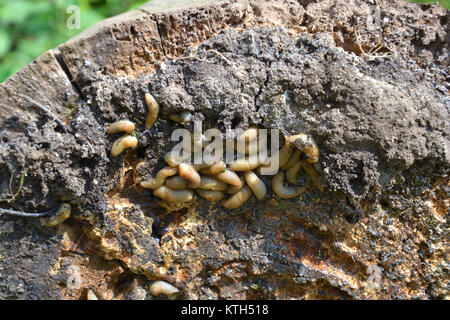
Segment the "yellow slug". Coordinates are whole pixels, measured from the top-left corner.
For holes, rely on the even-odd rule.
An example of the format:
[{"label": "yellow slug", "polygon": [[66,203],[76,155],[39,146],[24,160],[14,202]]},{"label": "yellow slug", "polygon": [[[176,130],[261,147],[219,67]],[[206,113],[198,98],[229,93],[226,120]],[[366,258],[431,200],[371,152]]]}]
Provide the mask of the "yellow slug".
[{"label": "yellow slug", "polygon": [[237,139],[237,143],[249,142],[256,139],[258,135],[258,128],[250,128],[246,130],[245,130],[242,135],[240,135]]},{"label": "yellow slug", "polygon": [[145,188],[154,189],[158,188],[162,186],[166,180],[166,178],[173,176],[177,174],[178,170],[177,168],[169,167],[165,167],[160,170],[153,179],[140,182],[140,185]]},{"label": "yellow slug", "polygon": [[121,154],[125,149],[130,148],[134,148],[136,147],[138,143],[138,139],[135,137],[127,134],[121,137],[115,141],[111,149],[111,157],[115,157]]},{"label": "yellow slug", "polygon": [[256,174],[251,171],[249,171],[244,174],[247,184],[253,192],[253,193],[257,199],[262,200],[266,194],[267,190],[267,189],[264,183]]},{"label": "yellow slug", "polygon": [[195,185],[189,184],[188,187],[191,188],[207,190],[218,191],[223,191],[227,189],[228,185],[224,182],[213,178],[208,176],[201,176],[201,180],[199,184]]},{"label": "yellow slug", "polygon": [[166,180],[164,184],[167,187],[172,190],[183,190],[188,188],[188,183],[186,180],[179,176],[174,176],[167,179]]},{"label": "yellow slug", "polygon": [[201,197],[213,202],[217,202],[223,199],[224,196],[223,192],[211,190],[195,189],[195,190]]},{"label": "yellow slug", "polygon": [[192,165],[184,163],[181,163],[178,167],[179,175],[186,180],[190,182],[190,186],[191,188],[195,188],[199,185],[201,181],[201,177]]},{"label": "yellow slug", "polygon": [[324,189],[319,180],[320,178],[320,174],[316,169],[313,164],[312,164],[307,161],[301,161],[301,164],[305,172],[310,176],[314,186],[320,190],[322,193],[324,190]]},{"label": "yellow slug", "polygon": [[240,181],[240,184],[238,185],[231,185],[227,188],[226,192],[230,194],[233,194],[240,190],[245,184],[245,178],[243,177],[239,177]]},{"label": "yellow slug", "polygon": [[168,202],[173,203],[182,203],[192,201],[194,195],[192,190],[172,190],[168,188],[165,186],[161,186],[153,191],[153,194],[158,197]]},{"label": "yellow slug", "polygon": [[246,185],[222,203],[222,207],[223,206],[228,209],[235,209],[239,207],[246,201],[251,197],[252,193],[251,189],[247,186]]},{"label": "yellow slug", "polygon": [[156,121],[158,117],[159,112],[159,108],[160,108],[158,103],[153,96],[149,93],[145,93],[145,101],[147,105],[148,109],[148,113],[146,117],[145,124],[145,129],[147,130],[151,128]]},{"label": "yellow slug", "polygon": [[230,163],[229,166],[230,170],[235,171],[248,171],[256,168],[260,166],[268,160],[267,158],[261,158],[259,154],[255,154],[245,158],[237,159]]},{"label": "yellow slug", "polygon": [[184,112],[172,114],[169,115],[169,119],[173,121],[178,123],[183,124],[190,121],[192,117],[192,115],[190,112],[184,111]]},{"label": "yellow slug", "polygon": [[286,142],[291,145],[299,149],[305,153],[310,163],[314,163],[318,161],[319,159],[319,148],[317,144],[313,138],[312,137],[305,134],[296,134],[298,135],[288,136],[286,138]]},{"label": "yellow slug", "polygon": [[224,170],[224,171],[220,173],[213,176],[215,178],[228,184],[235,186],[240,186],[241,184],[241,182],[239,176],[234,172],[227,169]]},{"label": "yellow slug", "polygon": [[191,155],[190,153],[186,152],[183,154],[182,152],[180,155],[180,152],[175,150],[173,150],[168,152],[167,152],[164,157],[165,162],[170,166],[172,167],[176,167],[185,160],[189,158]]},{"label": "yellow slug", "polygon": [[222,161],[218,161],[211,166],[204,168],[203,168],[198,171],[202,174],[212,175],[217,174],[224,171],[226,168],[226,166],[224,162]]},{"label": "yellow slug", "polygon": [[286,170],[293,166],[294,165],[298,162],[300,158],[301,152],[299,149],[295,149],[295,150],[291,156],[286,164],[281,167],[282,170]]},{"label": "yellow slug", "polygon": [[273,178],[272,181],[272,188],[276,195],[281,198],[283,199],[287,199],[295,197],[299,195],[305,191],[305,187],[298,187],[290,186],[288,187],[284,186],[284,176],[285,176],[284,172],[280,170]]},{"label": "yellow slug", "polygon": [[289,182],[294,185],[298,184],[297,183],[297,176],[298,172],[302,166],[301,162],[299,161],[289,168],[286,172],[286,177]]},{"label": "yellow slug", "polygon": [[[265,169],[269,170],[270,167],[271,169],[270,175],[275,174],[278,170],[278,169],[286,164],[289,160],[293,152],[293,150],[290,146],[288,143],[284,144],[282,148],[274,153],[269,159],[269,160],[266,164],[262,165],[261,169]],[[276,161],[278,157],[278,166],[276,165]],[[268,173],[263,172],[266,174]]]},{"label": "yellow slug", "polygon": [[159,280],[152,283],[149,288],[150,293],[154,296],[157,296],[162,294],[168,296],[173,295],[179,292],[179,289],[178,289],[169,283],[164,281]]},{"label": "yellow slug", "polygon": [[68,219],[71,213],[71,208],[70,204],[66,203],[62,203],[59,209],[53,214],[52,214],[48,217],[44,217],[40,218],[41,225],[49,227],[52,227],[60,224],[66,220],[67,219]]},{"label": "yellow slug", "polygon": [[132,122],[128,120],[121,120],[110,124],[108,127],[107,133],[110,134],[114,134],[120,132],[125,132],[130,133],[135,130],[135,124]]}]

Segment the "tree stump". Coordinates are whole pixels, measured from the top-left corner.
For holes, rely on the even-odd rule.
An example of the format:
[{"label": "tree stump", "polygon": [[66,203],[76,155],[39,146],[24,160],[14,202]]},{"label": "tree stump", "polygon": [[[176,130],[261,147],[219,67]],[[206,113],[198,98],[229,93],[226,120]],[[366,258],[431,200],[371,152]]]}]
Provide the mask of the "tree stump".
[{"label": "tree stump", "polygon": [[[86,299],[90,289],[100,299],[155,299],[146,291],[152,280],[165,280],[181,290],[176,298],[207,299],[448,299],[447,241],[449,197],[448,11],[438,6],[394,1],[333,0],[203,1],[171,9],[157,7],[154,3],[106,20],[64,44],[43,54],[0,85],[0,199],[0,208],[29,212],[47,211],[61,202],[71,203],[72,216],[58,227],[43,227],[38,219],[0,215],[0,299]],[[232,212],[200,198],[181,210],[169,211],[149,192],[136,191],[133,180],[134,167],[145,158],[147,172],[154,172],[164,166],[163,156],[170,148],[170,133],[180,126],[169,120],[168,114],[188,110],[208,127],[245,129],[250,126],[281,129],[290,134],[305,133],[315,137],[321,154],[317,166],[323,191],[318,190],[303,172],[306,191],[299,198],[283,199],[271,195],[262,200],[251,199]],[[115,137],[105,133],[108,123],[125,118],[136,123],[140,147],[115,158],[108,156]],[[149,135],[143,134],[146,112],[144,92],[151,92],[160,103],[160,116]],[[6,201],[18,187],[22,175],[23,184],[13,201]]]}]

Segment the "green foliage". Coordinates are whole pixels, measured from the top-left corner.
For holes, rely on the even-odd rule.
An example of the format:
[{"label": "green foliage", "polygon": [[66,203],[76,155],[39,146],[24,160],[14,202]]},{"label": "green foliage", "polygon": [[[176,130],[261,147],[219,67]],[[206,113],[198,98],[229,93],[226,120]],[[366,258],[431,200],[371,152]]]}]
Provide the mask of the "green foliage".
[{"label": "green foliage", "polygon": [[[4,81],[12,74],[46,51],[59,45],[99,21],[104,19],[138,7],[149,0],[0,0],[0,82]],[[77,5],[80,9],[80,29],[68,29],[66,21],[74,12],[66,12],[70,5]]]},{"label": "green foliage", "polygon": [[413,2],[421,3],[432,4],[436,4],[434,3],[438,2],[438,4],[445,8],[450,9],[450,0],[438,0],[440,1],[434,0],[408,0],[406,1]]},{"label": "green foliage", "polygon": [[[0,82],[2,82],[12,74],[47,50],[55,47],[101,20],[136,8],[149,0],[0,0]],[[67,12],[69,5],[76,5],[80,8],[81,28],[72,30],[67,27],[66,22],[72,12]],[[450,10],[450,0],[438,0],[439,4]],[[414,2],[435,3],[435,0],[413,0]]]}]

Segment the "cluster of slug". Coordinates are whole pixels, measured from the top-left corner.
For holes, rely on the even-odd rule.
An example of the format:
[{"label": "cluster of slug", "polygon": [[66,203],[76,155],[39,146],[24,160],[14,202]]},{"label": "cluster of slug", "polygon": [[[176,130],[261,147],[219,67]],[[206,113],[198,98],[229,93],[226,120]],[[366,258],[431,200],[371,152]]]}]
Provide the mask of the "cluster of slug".
[{"label": "cluster of slug", "polygon": [[[116,140],[113,145],[111,149],[111,156],[116,157],[120,155],[125,149],[132,148],[136,148],[138,144],[138,139],[134,136],[130,134],[135,130],[135,124],[128,120],[120,120],[122,121],[117,121],[109,125],[107,132],[109,134],[115,134],[121,132],[126,132],[126,134]],[[146,117],[145,124],[145,129],[147,130],[151,128],[156,121],[158,117],[159,111],[159,105],[155,99],[151,94],[147,93],[145,95],[145,100],[148,107],[148,113]]]},{"label": "cluster of slug", "polygon": [[[319,160],[319,149],[313,138],[305,134],[298,134],[290,136],[285,135],[285,143],[281,149],[264,159],[257,154],[235,160],[227,165],[221,160],[211,164],[187,164],[175,149],[167,153],[164,158],[168,166],[164,167],[151,180],[137,181],[142,187],[152,189],[154,195],[169,203],[180,204],[194,200],[194,191],[201,197],[213,202],[221,201],[227,193],[231,195],[222,202],[222,206],[228,209],[235,209],[239,207],[253,195],[260,200],[264,198],[267,192],[267,186],[254,171],[259,171],[263,167],[270,167],[274,157],[279,157],[278,166],[272,175],[272,188],[276,195],[284,200],[298,196],[305,191],[305,187],[297,186],[297,174],[301,168],[310,175],[315,186],[322,190],[319,184],[319,174],[313,164]],[[111,156],[117,156],[127,148],[136,148],[138,139],[129,134],[135,129],[135,125],[127,119],[110,124],[107,133],[128,132],[112,145]],[[148,130],[157,120],[160,106],[150,93],[145,93],[145,100],[148,107],[148,113],[145,123],[145,129]],[[248,154],[250,144],[255,142],[258,137],[258,128],[249,128],[241,136],[237,138],[236,143],[245,143],[245,153]],[[171,120],[181,123],[189,121],[191,117],[191,113],[185,112],[180,114],[170,115]],[[306,160],[300,158],[302,152],[306,155]],[[285,178],[291,184],[285,185]],[[199,142],[204,148],[204,142]]]},{"label": "cluster of slug", "polygon": [[[152,189],[154,195],[170,203],[184,203],[192,200],[195,192],[201,197],[213,202],[221,201],[227,193],[231,195],[222,202],[222,206],[228,209],[235,209],[239,207],[253,195],[261,201],[267,193],[267,187],[260,177],[255,173],[262,167],[270,168],[273,157],[278,157],[279,164],[272,179],[272,188],[276,195],[283,199],[293,198],[301,194],[306,188],[297,185],[297,173],[302,168],[311,175],[314,183],[318,185],[318,172],[312,164],[318,161],[318,147],[312,138],[302,134],[286,137],[284,146],[270,157],[263,159],[257,154],[246,158],[237,159],[227,165],[222,161],[218,161],[212,164],[191,164],[183,163],[177,152],[171,151],[165,155],[165,160],[168,165],[159,171],[153,179],[141,181],[140,186]],[[249,128],[238,139],[244,139],[247,145],[258,137],[258,128]],[[306,154],[307,160],[299,159],[302,151]],[[285,185],[285,177],[292,185]]]}]

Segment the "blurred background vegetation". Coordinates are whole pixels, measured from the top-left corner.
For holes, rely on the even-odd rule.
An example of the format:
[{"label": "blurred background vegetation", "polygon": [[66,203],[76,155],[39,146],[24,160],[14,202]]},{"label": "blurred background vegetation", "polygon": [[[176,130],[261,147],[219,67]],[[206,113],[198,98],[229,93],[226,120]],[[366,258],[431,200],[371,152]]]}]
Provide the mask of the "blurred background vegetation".
[{"label": "blurred background vegetation", "polygon": [[[0,0],[0,84],[12,74],[47,50],[55,47],[101,20],[138,7],[149,0]],[[79,30],[72,30],[66,27],[66,21],[72,12],[66,13],[67,8],[71,5],[76,5],[80,8],[81,16],[81,25]],[[450,0],[438,0],[439,4],[450,10]],[[414,0],[414,2],[435,3],[435,0]]]},{"label": "blurred background vegetation", "polygon": [[[12,74],[46,51],[59,45],[99,21],[104,19],[138,7],[149,0],[48,0],[0,0],[0,84]],[[70,5],[79,5],[81,16],[79,30],[67,28],[66,21],[73,12],[65,12]]]}]

